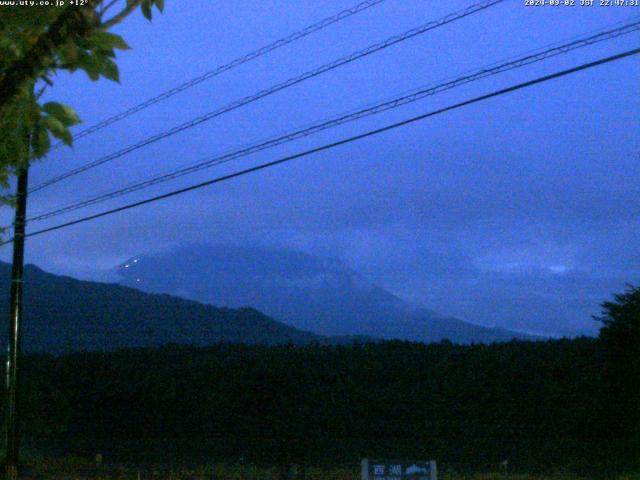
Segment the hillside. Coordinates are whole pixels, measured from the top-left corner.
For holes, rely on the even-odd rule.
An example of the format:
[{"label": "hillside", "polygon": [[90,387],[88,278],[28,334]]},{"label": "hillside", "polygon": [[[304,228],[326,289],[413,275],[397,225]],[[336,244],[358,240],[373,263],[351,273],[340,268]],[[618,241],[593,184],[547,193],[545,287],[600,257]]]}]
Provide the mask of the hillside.
[{"label": "hillside", "polygon": [[116,272],[120,283],[149,292],[175,295],[205,303],[233,307],[251,306],[294,327],[326,336],[363,335],[379,338],[431,342],[447,339],[457,343],[508,341],[514,338],[533,338],[521,333],[478,325],[412,305],[370,281],[337,260],[322,258],[287,249],[249,246],[218,245],[214,246],[192,245],[166,253],[134,257],[119,267]]},{"label": "hillside", "polygon": [[[282,324],[251,308],[232,309],[215,307],[167,295],[148,294],[135,289],[113,284],[80,281],[69,277],[50,274],[32,265],[25,267],[25,280],[23,336],[23,348],[28,352],[44,352],[57,353],[82,350],[110,350],[123,347],[155,346],[170,343],[209,345],[224,341],[268,345],[292,343],[297,344],[328,340],[316,335]],[[4,294],[0,302],[0,318],[8,318],[8,296],[11,266],[0,261],[0,288]],[[1,328],[0,341],[6,342],[6,328]]]}]

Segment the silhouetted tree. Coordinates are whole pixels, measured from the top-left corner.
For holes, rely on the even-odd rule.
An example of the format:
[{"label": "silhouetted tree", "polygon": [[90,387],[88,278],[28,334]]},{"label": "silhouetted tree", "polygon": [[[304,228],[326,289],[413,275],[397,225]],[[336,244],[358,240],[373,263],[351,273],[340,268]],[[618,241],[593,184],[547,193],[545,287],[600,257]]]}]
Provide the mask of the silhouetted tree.
[{"label": "silhouetted tree", "polygon": [[603,383],[605,404],[604,408],[609,436],[613,439],[611,445],[613,458],[617,458],[620,463],[626,464],[628,458],[630,468],[637,469],[640,465],[640,291],[638,287],[628,286],[625,292],[614,296],[614,300],[603,303],[603,311],[601,316],[595,318],[603,324],[599,332],[604,354]]}]

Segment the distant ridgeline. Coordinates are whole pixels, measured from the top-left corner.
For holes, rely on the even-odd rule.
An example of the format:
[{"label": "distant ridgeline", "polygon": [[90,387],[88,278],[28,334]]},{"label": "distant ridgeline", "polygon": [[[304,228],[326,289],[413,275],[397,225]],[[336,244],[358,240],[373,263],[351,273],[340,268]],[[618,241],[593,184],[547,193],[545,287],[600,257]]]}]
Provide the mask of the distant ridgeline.
[{"label": "distant ridgeline", "polygon": [[112,272],[121,284],[152,293],[165,293],[212,305],[223,305],[232,307],[251,306],[273,318],[298,329],[328,336],[364,335],[377,338],[417,341],[428,343],[447,339],[455,343],[509,341],[513,339],[537,339],[523,333],[479,325],[423,308],[406,301],[350,268],[338,259],[320,257],[284,247],[228,244],[183,246],[168,252],[137,255]]},{"label": "distant ridgeline", "polygon": [[[327,338],[297,329],[276,321],[252,308],[230,309],[216,307],[168,295],[147,294],[135,289],[112,284],[82,281],[67,277],[50,274],[32,265],[26,265],[25,272],[23,339],[23,349],[28,352],[60,353],[87,350],[112,350],[124,347],[157,346],[172,342],[196,345],[210,345],[222,342],[238,342],[250,344],[303,344],[311,342],[334,343],[353,341],[349,338]],[[0,261],[0,299],[0,319],[8,319],[8,298],[11,266]],[[0,342],[6,342],[7,329],[0,327]]]},{"label": "distant ridgeline", "polygon": [[[252,308],[222,308],[166,294],[145,293],[137,289],[114,284],[83,281],[64,276],[50,274],[32,265],[27,265],[25,269],[23,340],[23,351],[56,354],[87,350],[111,351],[118,348],[159,346],[170,343],[206,346],[222,342],[271,345],[320,343],[325,344],[342,344],[357,341],[372,341],[371,337],[359,335],[337,334],[329,336],[317,334],[283,323]],[[460,339],[467,341],[474,338],[486,341],[511,339],[513,335],[504,330],[473,326],[455,319],[439,319],[437,329],[440,333],[449,331],[451,340]],[[8,317],[8,298],[11,266],[0,261],[0,320]],[[6,329],[0,327],[0,342],[6,342]],[[431,331],[427,323],[420,327],[426,334]],[[368,315],[366,311],[359,316]]]},{"label": "distant ridgeline", "polygon": [[627,425],[617,406],[615,395],[602,381],[599,340],[585,339],[461,346],[446,342],[430,345],[400,342],[336,346],[260,346],[223,344],[205,348],[174,346],[103,353],[80,353],[57,357],[42,355],[25,358],[26,445],[36,452],[74,454],[94,458],[99,451],[107,462],[181,464],[244,460],[260,464],[354,465],[357,472],[359,458],[437,459],[441,473],[448,470],[496,471],[501,462],[508,460],[510,471],[546,472],[571,469],[593,478],[597,472],[611,472],[638,467],[640,428]]}]

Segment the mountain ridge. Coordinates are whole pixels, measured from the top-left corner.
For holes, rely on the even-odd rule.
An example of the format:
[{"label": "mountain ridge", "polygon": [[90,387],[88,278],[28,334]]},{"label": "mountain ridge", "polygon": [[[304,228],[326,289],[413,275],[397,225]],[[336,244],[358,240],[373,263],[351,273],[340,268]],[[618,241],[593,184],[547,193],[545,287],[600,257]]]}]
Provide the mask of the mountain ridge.
[{"label": "mountain ridge", "polygon": [[[111,351],[119,348],[150,347],[172,343],[205,346],[221,342],[272,345],[282,344],[335,343],[348,343],[359,338],[328,338],[291,327],[275,320],[252,308],[247,307],[239,309],[220,308],[165,294],[149,294],[133,288],[115,284],[80,280],[48,273],[34,265],[25,265],[24,311],[22,327],[23,337],[23,349],[28,352],[64,353],[87,350]],[[0,286],[8,293],[11,268],[9,264],[0,261]],[[0,304],[0,316],[8,318],[8,295]],[[0,329],[0,341],[7,342],[6,329]]]},{"label": "mountain ridge", "polygon": [[195,245],[183,246],[167,253],[145,254],[133,257],[115,269],[121,284],[150,292],[171,294],[213,305],[226,305],[234,308],[249,305],[291,326],[325,336],[362,335],[379,338],[418,341],[427,343],[447,339],[456,343],[508,341],[513,338],[536,339],[531,335],[499,328],[478,325],[412,305],[372,282],[335,259],[328,259],[289,249],[262,246],[216,245]]}]

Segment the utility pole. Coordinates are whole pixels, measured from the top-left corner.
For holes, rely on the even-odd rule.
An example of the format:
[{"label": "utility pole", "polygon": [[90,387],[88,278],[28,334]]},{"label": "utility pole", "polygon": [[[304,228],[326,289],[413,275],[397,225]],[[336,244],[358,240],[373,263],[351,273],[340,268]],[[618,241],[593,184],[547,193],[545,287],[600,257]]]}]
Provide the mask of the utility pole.
[{"label": "utility pole", "polygon": [[21,341],[20,333],[22,314],[23,273],[26,210],[28,183],[28,171],[30,146],[28,142],[26,160],[24,166],[20,168],[17,178],[16,209],[15,214],[13,244],[13,257],[10,297],[9,340],[7,363],[7,420],[6,443],[6,465],[5,480],[18,480],[19,445],[20,441],[19,422],[19,411],[20,403],[18,386],[19,376],[20,345]]}]

